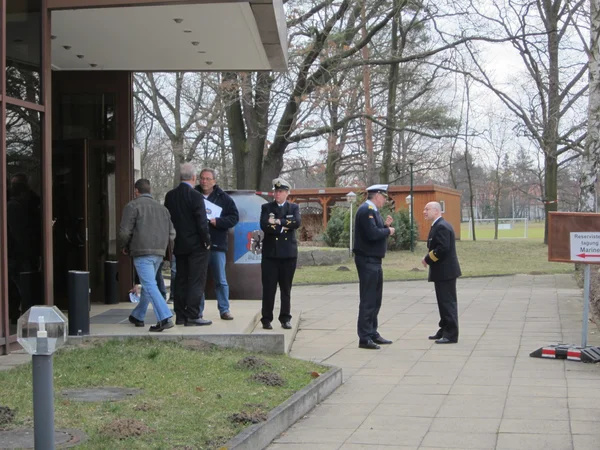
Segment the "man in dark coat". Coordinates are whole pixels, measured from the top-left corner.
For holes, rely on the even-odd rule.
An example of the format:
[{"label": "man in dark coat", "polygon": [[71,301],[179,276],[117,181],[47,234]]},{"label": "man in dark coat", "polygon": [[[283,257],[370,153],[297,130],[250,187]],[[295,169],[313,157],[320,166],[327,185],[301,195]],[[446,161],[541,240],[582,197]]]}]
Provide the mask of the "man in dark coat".
[{"label": "man in dark coat", "polygon": [[383,281],[382,261],[387,249],[387,238],[395,233],[395,229],[390,226],[393,220],[389,215],[383,220],[379,211],[387,201],[387,193],[388,185],[373,185],[367,189],[367,200],[358,208],[355,219],[355,234],[353,252],[359,278],[359,288],[360,296],[357,329],[359,340],[359,348],[376,350],[380,348],[379,344],[391,344],[391,341],[384,338],[378,333],[378,315],[382,303]]},{"label": "man in dark coat", "polygon": [[179,186],[170,191],[166,195],[164,204],[171,214],[171,219],[176,231],[176,237],[173,252],[177,259],[176,288],[174,303],[174,309],[176,316],[176,324],[188,326],[211,325],[212,321],[201,318],[200,303],[205,287],[210,248],[211,244],[205,205],[203,196],[194,189],[196,182],[196,175],[194,166],[188,163],[181,165]]},{"label": "man in dark coat", "polygon": [[[200,173],[200,183],[195,189],[199,191],[207,201],[222,209],[217,216],[214,211],[207,210],[212,245],[209,260],[209,268],[215,284],[215,293],[221,320],[234,320],[230,311],[229,296],[229,288],[226,276],[226,256],[228,248],[228,231],[239,222],[239,213],[233,199],[216,184],[216,173],[214,169],[204,168]],[[204,309],[205,294],[203,294],[201,301],[200,312],[202,316]]]},{"label": "man in dark coat", "polygon": [[262,257],[261,266],[263,291],[262,300],[262,316],[261,321],[264,329],[272,329],[273,313],[276,291],[278,284],[281,292],[281,307],[278,319],[284,329],[291,329],[291,289],[297,261],[298,250],[295,230],[301,226],[301,219],[298,205],[288,202],[287,198],[289,194],[290,184],[281,178],[273,179],[274,201],[262,205],[261,209],[260,226],[264,233],[264,240],[262,246]]},{"label": "man in dark coat", "polygon": [[437,202],[429,202],[424,209],[424,216],[427,221],[432,221],[432,226],[428,237],[427,246],[429,251],[422,261],[424,267],[429,267],[429,274],[428,281],[434,282],[437,301],[440,315],[439,328],[436,334],[428,337],[438,344],[448,344],[458,342],[459,332],[457,302],[456,279],[462,275],[456,252],[454,231],[451,225],[442,218],[441,205]]}]

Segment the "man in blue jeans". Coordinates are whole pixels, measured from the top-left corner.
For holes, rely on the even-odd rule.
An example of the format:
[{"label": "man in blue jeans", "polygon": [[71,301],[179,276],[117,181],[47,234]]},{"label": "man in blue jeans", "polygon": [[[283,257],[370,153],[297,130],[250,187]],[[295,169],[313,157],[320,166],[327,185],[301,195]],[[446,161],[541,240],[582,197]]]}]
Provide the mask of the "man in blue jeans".
[{"label": "man in blue jeans", "polygon": [[158,288],[156,276],[165,256],[168,245],[174,241],[176,233],[170,218],[170,213],[166,208],[152,198],[150,184],[147,179],[138,179],[135,184],[135,198],[125,206],[123,213],[119,231],[119,243],[123,253],[132,257],[142,288],[139,302],[129,317],[129,321],[137,327],[143,327],[145,316],[151,302],[158,321],[156,325],[151,326],[149,332],[161,332],[166,329],[173,328],[172,313]]},{"label": "man in blue jeans", "polygon": [[[216,184],[216,173],[214,169],[206,168],[200,172],[200,184],[195,187],[205,198],[205,202],[208,201],[207,214],[210,223],[209,229],[212,243],[209,261],[209,268],[215,284],[215,291],[221,320],[233,320],[229,303],[229,288],[226,277],[226,256],[228,248],[228,235],[229,229],[235,226],[239,220],[239,214],[233,199]],[[205,294],[201,297],[200,313],[202,317],[204,308]],[[215,211],[209,211],[211,203],[221,209],[217,215]]]}]

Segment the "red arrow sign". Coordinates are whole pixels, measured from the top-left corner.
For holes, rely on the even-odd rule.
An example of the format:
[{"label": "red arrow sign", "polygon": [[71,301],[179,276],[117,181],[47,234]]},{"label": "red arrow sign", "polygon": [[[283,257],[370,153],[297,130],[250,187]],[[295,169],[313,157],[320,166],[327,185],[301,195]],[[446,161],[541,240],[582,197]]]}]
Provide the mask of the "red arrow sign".
[{"label": "red arrow sign", "polygon": [[595,254],[591,254],[582,253],[575,255],[580,258],[584,258],[585,259],[587,257],[596,258],[600,258],[600,253]]}]

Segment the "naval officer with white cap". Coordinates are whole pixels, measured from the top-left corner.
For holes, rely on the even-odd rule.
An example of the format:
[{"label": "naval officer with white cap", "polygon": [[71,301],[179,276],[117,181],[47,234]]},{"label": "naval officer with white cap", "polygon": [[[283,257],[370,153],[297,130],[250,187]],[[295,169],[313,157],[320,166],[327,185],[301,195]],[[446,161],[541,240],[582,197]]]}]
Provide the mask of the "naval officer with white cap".
[{"label": "naval officer with white cap", "polygon": [[391,225],[393,218],[388,215],[384,221],[380,214],[380,210],[388,199],[387,191],[388,185],[379,184],[367,187],[367,200],[358,208],[355,219],[355,235],[353,251],[359,278],[360,301],[357,328],[359,339],[359,348],[370,349],[380,349],[379,344],[391,344],[392,342],[382,337],[378,332],[378,315],[382,302],[383,276],[382,263],[387,247],[387,238],[395,233],[395,229]]}]

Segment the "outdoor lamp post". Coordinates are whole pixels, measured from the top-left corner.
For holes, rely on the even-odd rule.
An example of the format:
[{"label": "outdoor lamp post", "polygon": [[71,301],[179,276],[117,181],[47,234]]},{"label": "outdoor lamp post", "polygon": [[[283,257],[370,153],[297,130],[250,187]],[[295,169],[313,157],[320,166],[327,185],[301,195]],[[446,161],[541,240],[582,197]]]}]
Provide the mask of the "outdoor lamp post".
[{"label": "outdoor lamp post", "polygon": [[407,206],[408,204],[410,223],[410,233],[411,251],[414,251],[413,244],[413,235],[412,226],[413,222],[412,201],[412,195],[408,195],[405,199]]},{"label": "outdoor lamp post", "polygon": [[350,212],[349,225],[350,229],[349,250],[350,254],[352,254],[353,238],[353,204],[357,196],[353,191],[350,191],[346,196],[346,200],[349,202],[350,206]]},{"label": "outdoor lamp post", "polygon": [[18,342],[32,357],[33,404],[34,416],[34,445],[36,450],[55,450],[54,423],[53,382],[53,353],[66,342],[68,320],[56,306],[33,306],[18,319],[17,334]]},{"label": "outdoor lamp post", "polygon": [[414,200],[413,185],[413,171],[414,161],[410,160],[409,159],[410,175],[410,196],[409,194],[410,200],[410,249],[414,254],[414,223],[413,204]]}]

